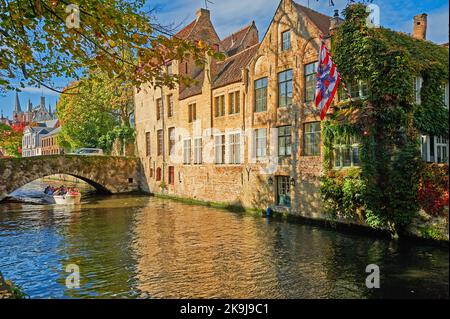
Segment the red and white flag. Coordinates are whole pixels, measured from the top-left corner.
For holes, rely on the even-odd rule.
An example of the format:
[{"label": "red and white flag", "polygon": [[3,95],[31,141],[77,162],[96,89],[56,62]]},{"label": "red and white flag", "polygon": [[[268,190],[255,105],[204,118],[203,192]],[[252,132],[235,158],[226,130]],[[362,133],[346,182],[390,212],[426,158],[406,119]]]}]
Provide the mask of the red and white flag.
[{"label": "red and white flag", "polygon": [[320,112],[320,117],[322,121],[325,117],[328,109],[335,95],[341,80],[340,75],[326,47],[324,42],[322,40],[321,45],[318,69],[316,80],[316,88],[315,105],[319,108]]}]

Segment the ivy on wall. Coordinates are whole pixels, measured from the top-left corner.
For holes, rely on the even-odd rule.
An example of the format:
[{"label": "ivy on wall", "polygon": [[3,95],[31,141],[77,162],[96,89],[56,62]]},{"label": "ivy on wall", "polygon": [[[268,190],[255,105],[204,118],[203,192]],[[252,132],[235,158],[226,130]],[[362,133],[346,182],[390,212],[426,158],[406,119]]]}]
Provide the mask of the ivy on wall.
[{"label": "ivy on wall", "polygon": [[[361,4],[352,4],[344,10],[345,20],[333,35],[332,42],[332,53],[344,82],[348,83],[360,80],[367,82],[369,94],[364,100],[338,103],[333,114],[323,124],[324,158],[324,174],[322,178],[321,193],[327,210],[336,216],[347,218],[360,218],[372,227],[389,229],[394,235],[409,224],[419,209],[418,198],[418,176],[421,165],[419,138],[422,133],[448,136],[448,111],[444,108],[443,95],[443,88],[448,79],[448,49],[423,40],[417,40],[405,34],[382,28],[367,29],[366,22],[367,15],[365,6]],[[336,172],[333,166],[333,144],[350,136],[358,138],[360,142],[360,168]],[[421,105],[416,104],[413,83],[414,77],[421,75],[424,81],[421,93]]]}]

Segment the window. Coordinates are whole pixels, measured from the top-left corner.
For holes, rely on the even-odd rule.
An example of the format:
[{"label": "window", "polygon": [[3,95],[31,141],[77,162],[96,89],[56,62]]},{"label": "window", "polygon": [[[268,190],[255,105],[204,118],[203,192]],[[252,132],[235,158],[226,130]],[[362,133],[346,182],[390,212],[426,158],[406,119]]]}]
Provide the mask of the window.
[{"label": "window", "polygon": [[229,163],[232,164],[239,164],[241,163],[240,156],[240,133],[232,133],[234,134],[229,134]]},{"label": "window", "polygon": [[168,169],[168,182],[170,185],[174,185],[174,166],[169,166]]},{"label": "window", "polygon": [[191,123],[196,120],[196,103],[193,103],[188,105],[188,122]]},{"label": "window", "polygon": [[436,149],[436,162],[439,163],[447,163],[448,161],[448,139],[444,137],[436,137],[436,143],[435,141]]},{"label": "window", "polygon": [[420,76],[416,76],[414,79],[413,84],[413,88],[415,96],[415,103],[417,104],[421,104],[421,91],[423,82],[423,78]]},{"label": "window", "polygon": [[224,116],[225,114],[225,97],[226,96],[222,95],[214,98],[215,112],[215,117],[217,117]]},{"label": "window", "polygon": [[169,63],[167,66],[167,72],[169,76],[172,76],[173,74],[173,67],[172,63]]},{"label": "window", "polygon": [[305,102],[311,102],[315,100],[316,78],[318,66],[318,62],[316,62],[305,65],[304,75],[305,73]]},{"label": "window", "polygon": [[352,99],[357,99],[361,98],[362,99],[367,97],[369,93],[368,90],[368,86],[366,81],[356,80],[358,81],[351,81],[345,84],[347,88],[348,92],[349,93],[347,94],[344,89],[341,83],[339,89],[339,99],[342,100],[346,100],[348,99],[348,94],[349,94],[350,95]]},{"label": "window", "polygon": [[305,123],[304,126],[304,148],[303,155],[306,156],[319,156],[320,154],[320,143],[321,137],[320,122],[313,122],[311,123]]},{"label": "window", "polygon": [[449,107],[449,83],[447,82],[444,87],[443,98],[444,107],[448,109]]},{"label": "window", "polygon": [[197,138],[195,139],[194,140],[194,164],[202,164],[202,138]]},{"label": "window", "polygon": [[289,176],[278,176],[276,177],[277,181],[277,205],[283,206],[290,207],[290,185]]},{"label": "window", "polygon": [[185,139],[183,143],[183,161],[185,165],[187,165],[191,163],[191,140],[189,139]]},{"label": "window", "polygon": [[157,120],[160,120],[163,112],[162,107],[163,107],[162,103],[162,99],[161,98],[157,98],[159,99],[156,99],[157,116]]},{"label": "window", "polygon": [[174,129],[173,127],[168,129],[169,141],[169,155],[171,156],[175,155],[175,127]]},{"label": "window", "polygon": [[225,135],[219,135],[215,136],[215,164],[224,164],[225,160]]},{"label": "window", "polygon": [[355,138],[351,138],[342,142],[334,144],[334,154],[333,152],[334,160],[334,166],[337,168],[342,168],[356,166],[360,166],[359,147],[359,141]]},{"label": "window", "polygon": [[146,144],[146,156],[150,156],[151,154],[151,143],[150,132],[146,132],[145,134]]},{"label": "window", "polygon": [[278,78],[279,88],[278,86],[279,102],[278,106],[281,107],[287,106],[292,104],[292,70],[289,70],[279,73]]},{"label": "window", "polygon": [[267,110],[267,88],[268,82],[267,78],[261,78],[263,79],[256,80],[255,83],[255,112],[262,112]]},{"label": "window", "polygon": [[173,115],[174,108],[173,99],[173,95],[171,94],[167,96],[168,113],[167,111],[167,113],[168,117],[172,117]]},{"label": "window", "polygon": [[158,156],[162,155],[164,145],[163,138],[163,130],[158,130],[157,133],[157,154]]},{"label": "window", "polygon": [[449,159],[449,143],[448,138],[439,136],[427,135],[423,135],[421,138],[421,151],[423,160],[427,162],[444,163],[448,163]]},{"label": "window", "polygon": [[254,133],[255,147],[255,157],[258,158],[265,157],[266,155],[266,129],[255,129]]},{"label": "window", "polygon": [[291,47],[291,33],[289,29],[288,31],[282,32],[282,51],[286,51],[290,49]]},{"label": "window", "polygon": [[229,114],[233,114],[241,112],[240,111],[240,93],[241,92],[237,91],[229,94]]},{"label": "window", "polygon": [[292,132],[292,128],[293,127],[289,126],[278,127],[278,156],[290,156],[291,154],[291,145],[292,141],[291,138]]},{"label": "window", "polygon": [[161,181],[161,169],[159,166],[156,170],[156,181]]}]

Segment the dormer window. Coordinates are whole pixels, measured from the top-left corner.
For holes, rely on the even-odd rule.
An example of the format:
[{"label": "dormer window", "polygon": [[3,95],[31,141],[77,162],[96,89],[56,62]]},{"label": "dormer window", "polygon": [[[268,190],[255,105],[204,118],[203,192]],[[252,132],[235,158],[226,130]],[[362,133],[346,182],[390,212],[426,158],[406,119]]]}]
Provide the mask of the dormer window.
[{"label": "dormer window", "polygon": [[281,47],[282,51],[286,51],[290,49],[291,47],[291,34],[290,30],[289,30],[282,32],[282,45]]}]

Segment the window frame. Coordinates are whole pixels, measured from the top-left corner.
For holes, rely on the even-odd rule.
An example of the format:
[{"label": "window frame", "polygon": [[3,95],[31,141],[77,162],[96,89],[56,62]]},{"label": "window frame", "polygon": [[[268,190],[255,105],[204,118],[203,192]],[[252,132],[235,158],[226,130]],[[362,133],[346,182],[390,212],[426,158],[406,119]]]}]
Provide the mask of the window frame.
[{"label": "window frame", "polygon": [[162,156],[163,155],[164,147],[164,132],[162,129],[158,129],[160,130],[157,130],[157,154],[158,156]]},{"label": "window frame", "polygon": [[168,130],[168,137],[169,141],[168,146],[168,152],[169,156],[171,156],[175,155],[176,136],[176,132],[175,127],[169,127]]},{"label": "window frame", "polygon": [[[218,165],[222,165],[225,164],[226,141],[225,134],[218,134],[214,135],[214,164]],[[220,161],[218,161],[218,151],[220,151]],[[217,142],[220,137],[220,143]]]},{"label": "window frame", "polygon": [[193,102],[188,104],[188,123],[192,123],[197,120],[196,113],[196,102]]},{"label": "window frame", "polygon": [[[277,137],[278,145],[278,156],[281,157],[290,157],[292,154],[292,125],[287,125],[283,126],[277,127],[277,133],[278,139]],[[284,150],[285,151],[281,152],[281,141],[284,140]],[[286,142],[289,141],[289,144]],[[281,135],[279,134],[284,133]]]},{"label": "window frame", "polygon": [[145,132],[145,143],[146,155],[147,157],[151,156],[151,132],[147,132],[149,131]]},{"label": "window frame", "polygon": [[[193,164],[195,165],[199,165],[203,164],[203,160],[202,151],[203,153],[202,137],[196,137],[198,138],[194,138],[194,159]],[[197,142],[200,141],[199,145],[197,145]]]},{"label": "window frame", "polygon": [[240,90],[235,90],[237,91],[231,92],[228,95],[228,114],[236,114],[240,113]]},{"label": "window frame", "polygon": [[[268,77],[263,77],[254,81],[254,112],[256,113],[263,112],[267,111],[268,89]],[[258,87],[258,83],[262,83],[260,87]],[[263,92],[265,94],[258,94],[259,92]]]},{"label": "window frame", "polygon": [[228,134],[228,146],[229,150],[228,155],[228,163],[232,165],[236,165],[241,164],[241,132],[232,132]]},{"label": "window frame", "polygon": [[[288,107],[292,105],[293,99],[293,69],[288,69],[278,73],[278,107]],[[285,92],[285,95],[280,94],[284,88]],[[284,75],[286,75],[285,76],[284,80],[280,78]],[[290,78],[287,76],[290,75]],[[283,100],[283,96],[285,97]]]},{"label": "window frame", "polygon": [[161,120],[163,111],[162,109],[163,107],[162,98],[157,98],[156,101],[156,107],[157,117],[157,121]]},{"label": "window frame", "polygon": [[[333,159],[333,169],[346,169],[354,167],[360,167],[361,163],[360,156],[360,152],[361,142],[357,137],[352,137],[347,141],[333,144],[333,153],[332,151],[333,156],[332,161]],[[344,151],[349,151],[349,161],[350,159],[349,165],[345,165]],[[337,152],[339,152],[339,164],[337,165],[337,157]],[[355,150],[357,150],[357,160],[355,160]]]},{"label": "window frame", "polygon": [[[257,159],[263,158],[267,156],[267,128],[261,128],[257,129],[254,129],[254,145],[255,143],[254,150],[254,157]],[[259,140],[263,140],[264,142],[264,146],[260,148],[259,141]],[[260,132],[264,132],[264,139],[261,135],[260,137]]]},{"label": "window frame", "polygon": [[[321,154],[321,124],[318,120],[313,122],[308,122],[303,124],[303,146],[302,155],[305,156],[320,156]],[[319,130],[311,131],[310,132],[306,130],[307,126],[311,125],[312,126],[314,124],[318,124]],[[315,144],[316,142],[314,137],[312,142],[307,140],[307,136],[311,135],[313,137],[317,134],[318,135],[318,139],[316,147],[314,147],[314,142]],[[308,147],[309,143],[313,146],[309,148]],[[313,152],[315,151],[312,149],[317,149],[317,152]],[[309,152],[310,150],[311,148],[311,152]]]},{"label": "window frame", "polygon": [[[291,30],[289,29],[290,30],[286,30],[281,33],[281,51],[284,52],[290,50],[292,46],[291,37]],[[288,36],[288,38],[286,40],[285,37],[286,33]]]},{"label": "window frame", "polygon": [[[320,61],[316,61],[314,62],[308,63],[304,65],[304,99],[305,103],[309,103],[314,102],[315,98],[315,94],[316,80],[319,62]],[[307,85],[313,82],[312,87],[312,97],[313,98],[309,99],[308,92],[311,88]],[[313,67],[311,73],[309,70],[307,73],[307,68],[312,66]]]},{"label": "window frame", "polygon": [[167,115],[169,119],[170,118],[173,117],[174,113],[174,103],[173,94],[168,94],[170,95],[167,95],[167,107],[168,111]]},{"label": "window frame", "polygon": [[175,167],[173,166],[169,166],[168,169],[168,184],[170,185],[174,185],[175,179]]},{"label": "window frame", "polygon": [[225,98],[225,94],[221,94],[214,97],[214,114],[216,118],[218,117],[222,117],[226,115]]},{"label": "window frame", "polygon": [[[186,165],[191,165],[192,161],[192,143],[191,138],[185,138],[183,141],[183,164]],[[185,146],[189,145],[188,146],[188,147]],[[189,143],[186,143],[187,142]]]}]

